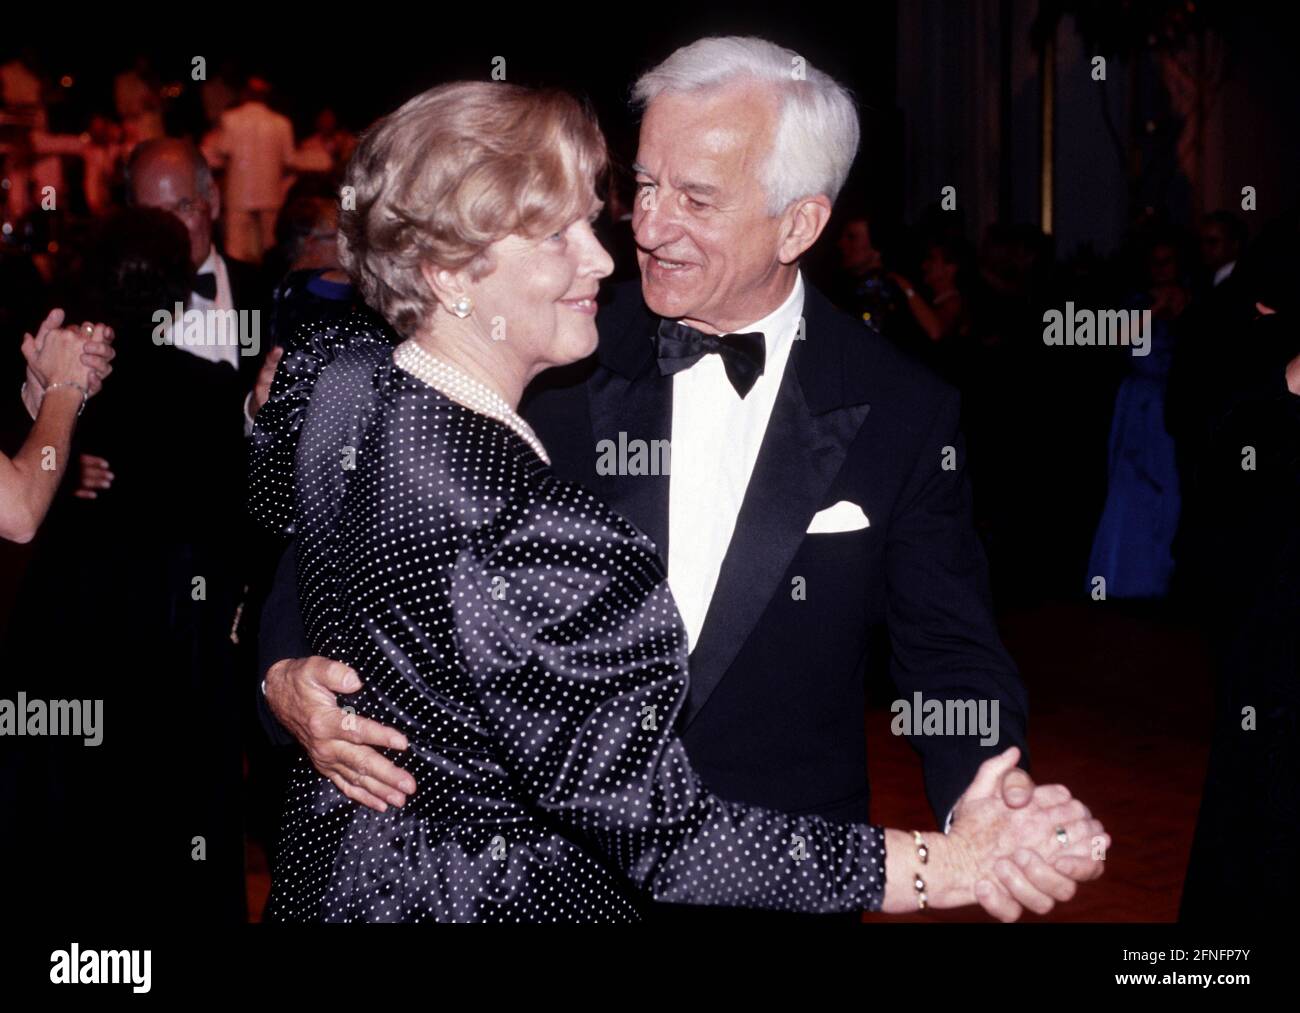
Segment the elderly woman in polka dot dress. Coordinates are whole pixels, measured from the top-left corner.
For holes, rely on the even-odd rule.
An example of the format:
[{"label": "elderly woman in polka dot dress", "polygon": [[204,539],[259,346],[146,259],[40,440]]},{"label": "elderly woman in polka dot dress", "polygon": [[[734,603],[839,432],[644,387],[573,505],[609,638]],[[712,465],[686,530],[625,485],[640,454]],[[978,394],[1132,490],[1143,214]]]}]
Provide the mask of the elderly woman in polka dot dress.
[{"label": "elderly woman in polka dot dress", "polygon": [[[301,600],[312,649],[356,668],[365,687],[347,699],[348,712],[401,730],[410,748],[386,754],[413,774],[420,788],[405,806],[380,813],[355,802],[302,758],[291,780],[268,917],[283,921],[636,921],[642,899],[805,912],[902,911],[976,903],[995,879],[994,862],[1018,849],[1040,863],[1071,854],[1044,808],[1008,809],[997,796],[997,779],[1018,757],[1014,748],[984,764],[958,808],[949,834],[917,834],[776,812],[717,798],[697,777],[672,726],[688,692],[687,639],[654,544],[585,489],[554,477],[543,445],[515,410],[525,385],[542,369],[582,359],[596,348],[596,295],[612,263],[592,233],[606,148],[596,124],[572,96],[499,83],[459,83],[432,88],[371,127],[349,166],[340,225],[342,261],[368,301],[404,340],[394,348],[370,317],[356,316],[303,331],[286,355],[254,435],[253,508],[268,526],[296,536]],[[1077,802],[1068,840],[1085,843],[1101,831]]]}]

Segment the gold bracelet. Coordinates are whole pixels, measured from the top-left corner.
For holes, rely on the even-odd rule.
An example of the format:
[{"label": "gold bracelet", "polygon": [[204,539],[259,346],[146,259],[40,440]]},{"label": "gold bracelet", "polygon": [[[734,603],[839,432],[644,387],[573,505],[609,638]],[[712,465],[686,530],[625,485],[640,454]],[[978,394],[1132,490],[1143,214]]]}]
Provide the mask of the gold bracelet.
[{"label": "gold bracelet", "polygon": [[[919,911],[927,908],[928,898],[926,891],[926,885],[919,871],[914,875],[914,885],[917,895]],[[916,845],[918,858],[922,866],[928,864],[929,850],[920,832],[913,830],[913,838]]]}]

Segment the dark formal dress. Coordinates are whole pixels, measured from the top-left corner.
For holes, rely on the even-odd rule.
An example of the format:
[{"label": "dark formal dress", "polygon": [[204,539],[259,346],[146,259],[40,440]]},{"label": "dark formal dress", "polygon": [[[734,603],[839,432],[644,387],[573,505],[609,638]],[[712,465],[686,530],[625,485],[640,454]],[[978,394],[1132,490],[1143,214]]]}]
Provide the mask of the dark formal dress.
[{"label": "dark formal dress", "polygon": [[288,352],[254,434],[253,511],[273,528],[296,535],[299,594],[311,650],[353,665],[365,685],[346,705],[407,735],[410,750],[386,754],[412,774],[419,788],[404,807],[380,814],[349,800],[302,758],[292,777],[268,915],[279,921],[635,921],[645,900],[811,912],[878,910],[884,893],[883,829],[721,800],[700,781],[673,729],[688,699],[686,634],[666,583],[665,568],[652,541],[584,488],[557,478],[520,429],[470,409],[395,363],[393,350],[363,317],[325,326],[308,345]]},{"label": "dark formal dress", "polygon": [[[974,530],[957,393],[859,321],[839,312],[810,284],[804,304],[805,338],[794,341],[698,642],[691,651],[689,694],[677,727],[692,765],[712,790],[725,799],[851,823],[870,819],[865,713],[871,661],[886,647],[894,688],[902,699],[989,700],[999,708],[1000,740],[983,746],[977,734],[908,737],[923,761],[927,795],[940,826],[982,761],[1016,743],[1026,754],[1026,691],[998,636],[988,591],[986,563]],[[607,440],[688,441],[691,435],[673,432],[674,379],[658,369],[653,338],[660,321],[643,302],[638,282],[603,291],[597,353],[585,362],[541,374],[520,410],[551,456],[554,475],[589,488],[651,538],[662,555],[669,551],[669,474],[605,473],[598,448]],[[267,602],[260,645],[262,665],[314,652],[302,633],[292,552],[288,552]],[[845,500],[860,506],[870,525],[830,534],[811,531],[815,515]],[[651,912],[729,919],[709,908],[657,904]],[[263,706],[262,718],[273,739],[293,741]],[[798,579],[807,595],[791,594]]]}]

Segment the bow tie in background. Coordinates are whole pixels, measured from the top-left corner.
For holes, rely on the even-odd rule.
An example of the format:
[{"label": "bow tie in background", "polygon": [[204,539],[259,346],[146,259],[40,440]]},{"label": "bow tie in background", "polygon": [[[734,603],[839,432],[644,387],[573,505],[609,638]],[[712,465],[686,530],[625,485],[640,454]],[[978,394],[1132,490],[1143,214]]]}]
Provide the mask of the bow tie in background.
[{"label": "bow tie in background", "polygon": [[765,368],[765,339],[761,332],[716,335],[706,334],[681,322],[666,319],[661,321],[654,340],[661,374],[667,376],[689,368],[707,354],[716,353],[721,356],[728,379],[743,400]]},{"label": "bow tie in background", "polygon": [[217,292],[217,282],[215,274],[211,271],[195,275],[192,289],[193,293],[211,301],[215,300]]}]

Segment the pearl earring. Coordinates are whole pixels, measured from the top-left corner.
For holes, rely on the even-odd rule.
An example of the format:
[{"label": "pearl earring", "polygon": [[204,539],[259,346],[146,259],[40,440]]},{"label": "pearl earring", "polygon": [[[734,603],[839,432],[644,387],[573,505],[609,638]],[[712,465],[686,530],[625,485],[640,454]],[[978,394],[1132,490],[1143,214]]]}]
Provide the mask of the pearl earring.
[{"label": "pearl earring", "polygon": [[453,305],[453,311],[458,318],[464,319],[472,312],[472,301],[466,296],[461,296]]}]

